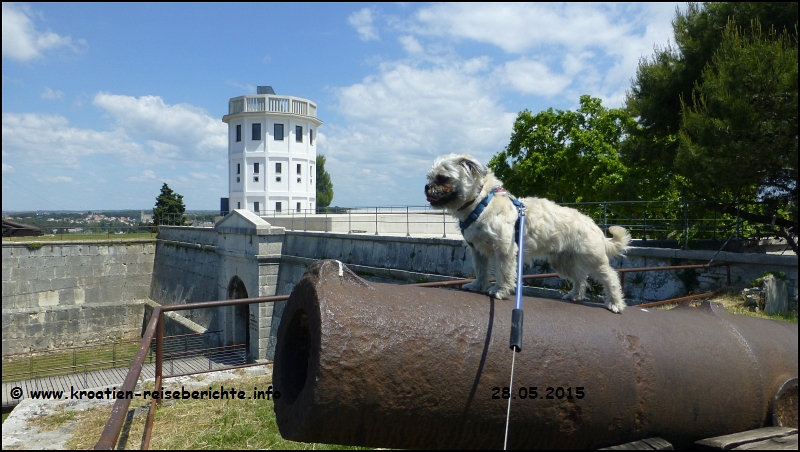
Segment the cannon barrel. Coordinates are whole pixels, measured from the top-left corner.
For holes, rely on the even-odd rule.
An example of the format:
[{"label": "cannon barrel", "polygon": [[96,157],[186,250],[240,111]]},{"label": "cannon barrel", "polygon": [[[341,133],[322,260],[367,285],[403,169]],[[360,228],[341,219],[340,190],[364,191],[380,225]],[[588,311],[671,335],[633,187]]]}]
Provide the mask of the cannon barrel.
[{"label": "cannon barrel", "polygon": [[682,448],[697,440],[770,425],[797,426],[798,324],[731,315],[715,302],[664,310],[629,307],[620,316],[605,309],[603,305],[524,297],[526,317],[522,351],[516,355],[514,388],[508,388],[512,353],[508,346],[513,300],[497,300],[477,293],[365,282],[337,261],[316,261],[290,294],[279,328],[274,365],[274,386],[281,394],[274,407],[281,436],[295,441],[397,448],[475,449],[502,448],[508,399],[512,396],[508,448],[544,449],[597,448],[658,436]]}]

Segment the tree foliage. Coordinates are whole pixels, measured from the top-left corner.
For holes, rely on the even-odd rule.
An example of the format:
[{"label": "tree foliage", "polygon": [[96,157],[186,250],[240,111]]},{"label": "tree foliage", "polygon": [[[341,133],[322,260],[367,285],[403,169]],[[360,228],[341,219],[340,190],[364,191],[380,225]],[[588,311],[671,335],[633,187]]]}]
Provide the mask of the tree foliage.
[{"label": "tree foliage", "polygon": [[682,106],[683,121],[679,134],[679,150],[676,160],[676,169],[685,176],[692,191],[703,198],[721,198],[727,196],[739,199],[758,199],[774,206],[788,206],[796,211],[797,206],[798,104],[798,55],[796,39],[786,31],[778,35],[774,30],[764,34],[756,20],[748,30],[740,28],[732,20],[725,31],[720,46],[696,86],[690,103],[684,102]]},{"label": "tree foliage", "polygon": [[580,97],[580,108],[576,111],[548,110],[533,114],[527,110],[520,112],[514,124],[511,140],[507,148],[492,158],[488,165],[509,190],[519,196],[541,196],[560,202],[601,201],[625,198],[624,183],[630,170],[620,159],[619,148],[631,128],[635,126],[634,120],[622,109],[605,109],[599,99],[585,95]]},{"label": "tree foliage", "polygon": [[316,160],[316,178],[317,182],[316,187],[316,196],[317,210],[319,211],[328,207],[331,203],[334,195],[333,186],[329,173],[325,170],[324,166],[326,161],[325,155],[317,155]]},{"label": "tree foliage", "polygon": [[743,26],[745,34],[749,34],[752,21],[757,20],[766,29],[776,29],[780,34],[784,30],[795,33],[798,14],[797,3],[739,2],[721,2],[717,3],[704,3],[701,7],[696,3],[690,3],[685,13],[677,12],[673,24],[675,45],[655,49],[652,59],[642,58],[627,98],[626,104],[632,115],[638,118],[644,132],[663,138],[668,134],[676,134],[681,126],[682,99],[690,99],[696,83],[702,83],[704,70],[717,51],[723,39],[723,32],[731,18]]},{"label": "tree foliage", "polygon": [[185,214],[185,207],[183,201],[183,196],[174,192],[165,182],[161,189],[161,193],[156,199],[156,203],[153,212],[154,225],[182,225],[185,221],[184,212]]},{"label": "tree foliage", "polygon": [[737,201],[762,203],[757,210],[741,215],[746,219],[768,225],[797,226],[797,3],[726,2],[722,3],[691,3],[685,13],[677,12],[673,23],[674,45],[656,49],[654,55],[641,61],[626,100],[626,107],[638,124],[622,147],[623,161],[639,171],[661,176],[670,185],[669,189],[685,198],[733,200],[708,206],[719,212],[738,214]]}]

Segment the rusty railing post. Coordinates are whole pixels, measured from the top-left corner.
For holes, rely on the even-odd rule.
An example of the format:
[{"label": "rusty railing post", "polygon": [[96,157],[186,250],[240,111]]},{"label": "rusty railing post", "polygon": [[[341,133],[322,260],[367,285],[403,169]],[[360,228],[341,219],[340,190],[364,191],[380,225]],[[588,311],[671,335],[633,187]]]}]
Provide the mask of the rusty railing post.
[{"label": "rusty railing post", "polygon": [[[155,380],[156,383],[161,382],[163,375],[164,332],[164,312],[159,310],[156,328],[156,357]],[[161,401],[159,397],[158,402],[160,405]],[[157,386],[154,390],[160,390]]]}]

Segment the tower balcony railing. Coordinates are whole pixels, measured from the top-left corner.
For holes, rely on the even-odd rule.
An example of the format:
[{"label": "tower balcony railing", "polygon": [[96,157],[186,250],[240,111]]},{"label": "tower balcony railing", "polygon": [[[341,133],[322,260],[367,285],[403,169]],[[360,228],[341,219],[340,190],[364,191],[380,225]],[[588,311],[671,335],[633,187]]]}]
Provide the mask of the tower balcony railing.
[{"label": "tower balcony railing", "polygon": [[304,116],[316,117],[317,106],[309,100],[290,96],[257,95],[247,95],[234,98],[229,101],[229,115],[244,113],[279,113],[294,114]]}]

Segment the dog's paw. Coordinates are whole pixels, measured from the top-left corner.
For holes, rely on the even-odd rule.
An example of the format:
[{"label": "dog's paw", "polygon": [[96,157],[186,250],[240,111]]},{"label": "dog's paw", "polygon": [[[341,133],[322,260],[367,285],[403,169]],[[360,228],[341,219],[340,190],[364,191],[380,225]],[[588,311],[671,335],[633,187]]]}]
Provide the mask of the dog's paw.
[{"label": "dog's paw", "polygon": [[495,285],[488,290],[488,294],[492,297],[499,299],[507,299],[511,292],[509,289],[501,288]]},{"label": "dog's paw", "polygon": [[483,291],[480,283],[476,280],[472,282],[462,286],[462,290],[465,290],[473,292],[481,292]]},{"label": "dog's paw", "polygon": [[625,307],[625,305],[624,304],[620,304],[606,303],[606,308],[612,312],[615,313],[621,313]]},{"label": "dog's paw", "polygon": [[563,300],[578,301],[582,301],[584,297],[582,297],[578,294],[568,293],[562,297]]}]

